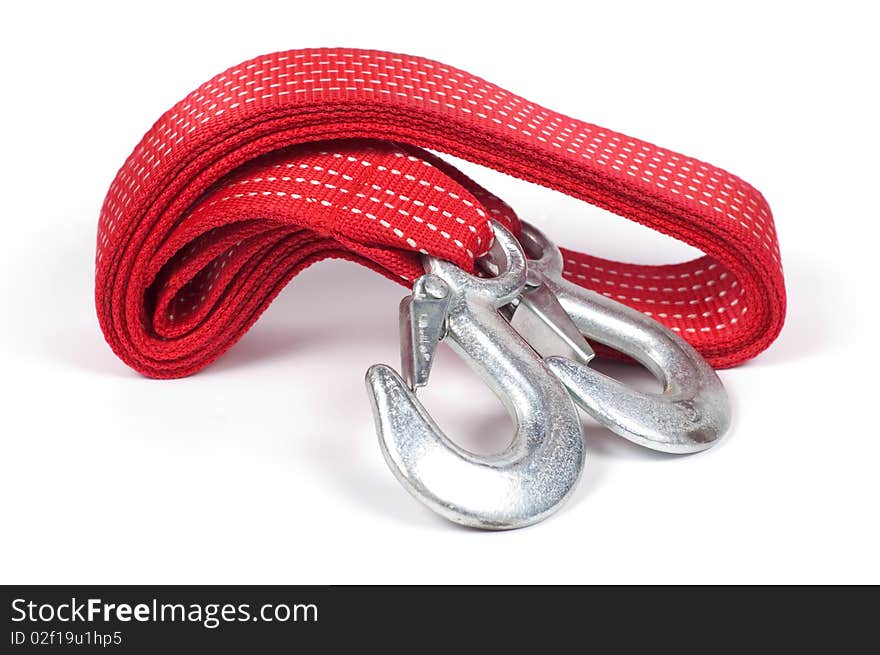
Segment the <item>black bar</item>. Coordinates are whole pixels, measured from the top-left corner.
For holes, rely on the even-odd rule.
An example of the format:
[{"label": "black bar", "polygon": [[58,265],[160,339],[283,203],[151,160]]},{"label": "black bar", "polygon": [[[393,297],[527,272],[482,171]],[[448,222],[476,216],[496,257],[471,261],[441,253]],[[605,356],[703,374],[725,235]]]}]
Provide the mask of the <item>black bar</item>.
[{"label": "black bar", "polygon": [[[771,641],[789,647],[803,637],[814,647],[821,633],[831,632],[837,653],[859,633],[876,625],[878,605],[877,589],[780,587],[334,587],[260,586],[0,586],[6,631],[0,638],[0,653],[92,651],[136,653],[293,652],[335,652],[347,645],[394,647],[409,644],[411,652],[432,652],[439,641],[456,642],[468,653],[478,640],[497,645],[509,639],[520,646],[530,639],[546,639],[542,652],[569,652],[571,643],[588,650],[612,642],[612,653],[642,643],[655,649],[662,645],[678,647],[692,639],[709,649],[738,642],[762,651]],[[876,633],[868,643],[876,644]]]}]

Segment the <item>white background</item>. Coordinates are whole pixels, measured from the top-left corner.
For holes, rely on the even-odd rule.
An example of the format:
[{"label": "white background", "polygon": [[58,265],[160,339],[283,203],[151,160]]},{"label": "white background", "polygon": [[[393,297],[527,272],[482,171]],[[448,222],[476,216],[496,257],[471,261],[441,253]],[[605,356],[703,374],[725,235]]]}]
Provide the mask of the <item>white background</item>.
[{"label": "white background", "polygon": [[[878,47],[868,3],[748,3],[711,10],[709,3],[449,2],[152,2],[139,3],[5,3],[0,11],[2,238],[0,264],[2,379],[0,480],[0,583],[706,582],[880,582],[878,551],[877,309]],[[324,262],[294,280],[246,337],[216,364],[189,379],[158,382],[139,377],[114,357],[99,332],[93,304],[94,242],[100,203],[117,169],[156,117],[193,88],[228,66],[277,49],[343,44],[418,54],[463,68],[551,108],[719,164],[761,188],[776,213],[790,302],[787,323],[779,340],[754,362],[721,373],[736,413],[730,436],[709,452],[684,458],[642,451],[587,422],[588,468],[574,499],[555,517],[532,528],[506,533],[483,533],[454,526],[426,511],[397,484],[380,455],[362,380],[373,362],[397,363],[396,305],[406,290],[351,264]],[[465,169],[564,244],[609,257],[652,263],[681,261],[693,251],[615,216],[488,170]],[[449,351],[444,351],[424,400],[450,434],[468,447],[492,450],[509,438],[509,421],[500,405]],[[604,369],[642,384],[626,366]]]}]

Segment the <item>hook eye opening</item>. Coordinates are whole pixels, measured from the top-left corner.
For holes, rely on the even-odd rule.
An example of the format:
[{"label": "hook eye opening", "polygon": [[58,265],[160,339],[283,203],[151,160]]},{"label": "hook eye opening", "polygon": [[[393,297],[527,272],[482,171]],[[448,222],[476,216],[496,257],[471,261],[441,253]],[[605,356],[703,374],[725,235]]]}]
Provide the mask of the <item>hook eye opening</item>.
[{"label": "hook eye opening", "polygon": [[520,243],[527,258],[529,268],[545,275],[556,276],[562,274],[564,263],[561,253],[556,244],[549,239],[536,227],[525,221],[521,221]]},{"label": "hook eye opening", "polygon": [[545,256],[548,245],[547,239],[528,223],[523,222],[520,237],[520,243],[527,258],[532,261],[541,261]]}]

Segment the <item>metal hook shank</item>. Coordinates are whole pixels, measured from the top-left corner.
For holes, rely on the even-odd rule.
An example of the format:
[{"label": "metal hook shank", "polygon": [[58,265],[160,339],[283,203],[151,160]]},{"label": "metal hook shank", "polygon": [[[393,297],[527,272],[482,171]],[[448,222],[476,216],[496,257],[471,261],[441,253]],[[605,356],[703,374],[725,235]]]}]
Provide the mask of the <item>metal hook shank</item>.
[{"label": "metal hook shank", "polygon": [[469,275],[450,263],[435,259],[427,259],[428,270],[449,285],[449,300],[445,337],[507,407],[517,428],[510,446],[500,454],[480,457],[461,448],[446,437],[401,377],[387,365],[375,365],[368,370],[366,380],[383,454],[398,479],[415,497],[444,517],[457,523],[487,529],[511,529],[538,522],[556,510],[572,491],[580,476],[586,456],[577,411],[565,388],[546,365],[498,313],[497,309],[520,294],[525,281],[525,259],[516,238],[496,223],[494,250],[500,250],[506,260],[506,269],[498,277],[485,279]]},{"label": "metal hook shank", "polygon": [[638,392],[570,358],[548,357],[547,364],[564,383],[580,406],[597,420],[616,433],[638,444],[663,452],[689,453],[707,449],[727,431],[730,421],[730,408],[726,393],[717,375],[704,359],[685,341],[661,324],[638,311],[592,291],[583,288],[563,278],[563,259],[557,247],[533,226],[523,223],[523,242],[538,258],[529,262],[530,270],[538,272],[544,283],[556,296],[582,334],[630,356],[650,370],[665,387],[662,395]]}]

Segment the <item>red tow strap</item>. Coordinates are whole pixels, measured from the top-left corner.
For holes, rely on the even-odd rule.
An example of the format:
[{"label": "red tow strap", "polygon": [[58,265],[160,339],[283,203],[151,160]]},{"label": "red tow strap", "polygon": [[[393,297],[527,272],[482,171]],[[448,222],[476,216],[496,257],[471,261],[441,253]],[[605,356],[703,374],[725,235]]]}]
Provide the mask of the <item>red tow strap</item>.
[{"label": "red tow strap", "polygon": [[732,366],[758,354],[776,338],[785,317],[785,289],[771,210],[757,189],[721,169],[632,138],[552,112],[460,70],[417,57],[348,48],[284,51],[252,60],[214,77],[163,115],[141,141],[116,176],[103,205],[98,232],[96,294],[98,317],[109,345],[129,366],[150,377],[178,377],[194,373],[214,360],[240,338],[293,276],[313,262],[332,256],[357,261],[407,286],[422,272],[418,252],[427,252],[473,271],[474,260],[492,244],[491,217],[518,229],[512,209],[421,147],[440,151],[561,191],[698,247],[706,256],[681,265],[653,266],[619,263],[564,249],[567,278],[649,314],[685,337],[716,367]]}]

